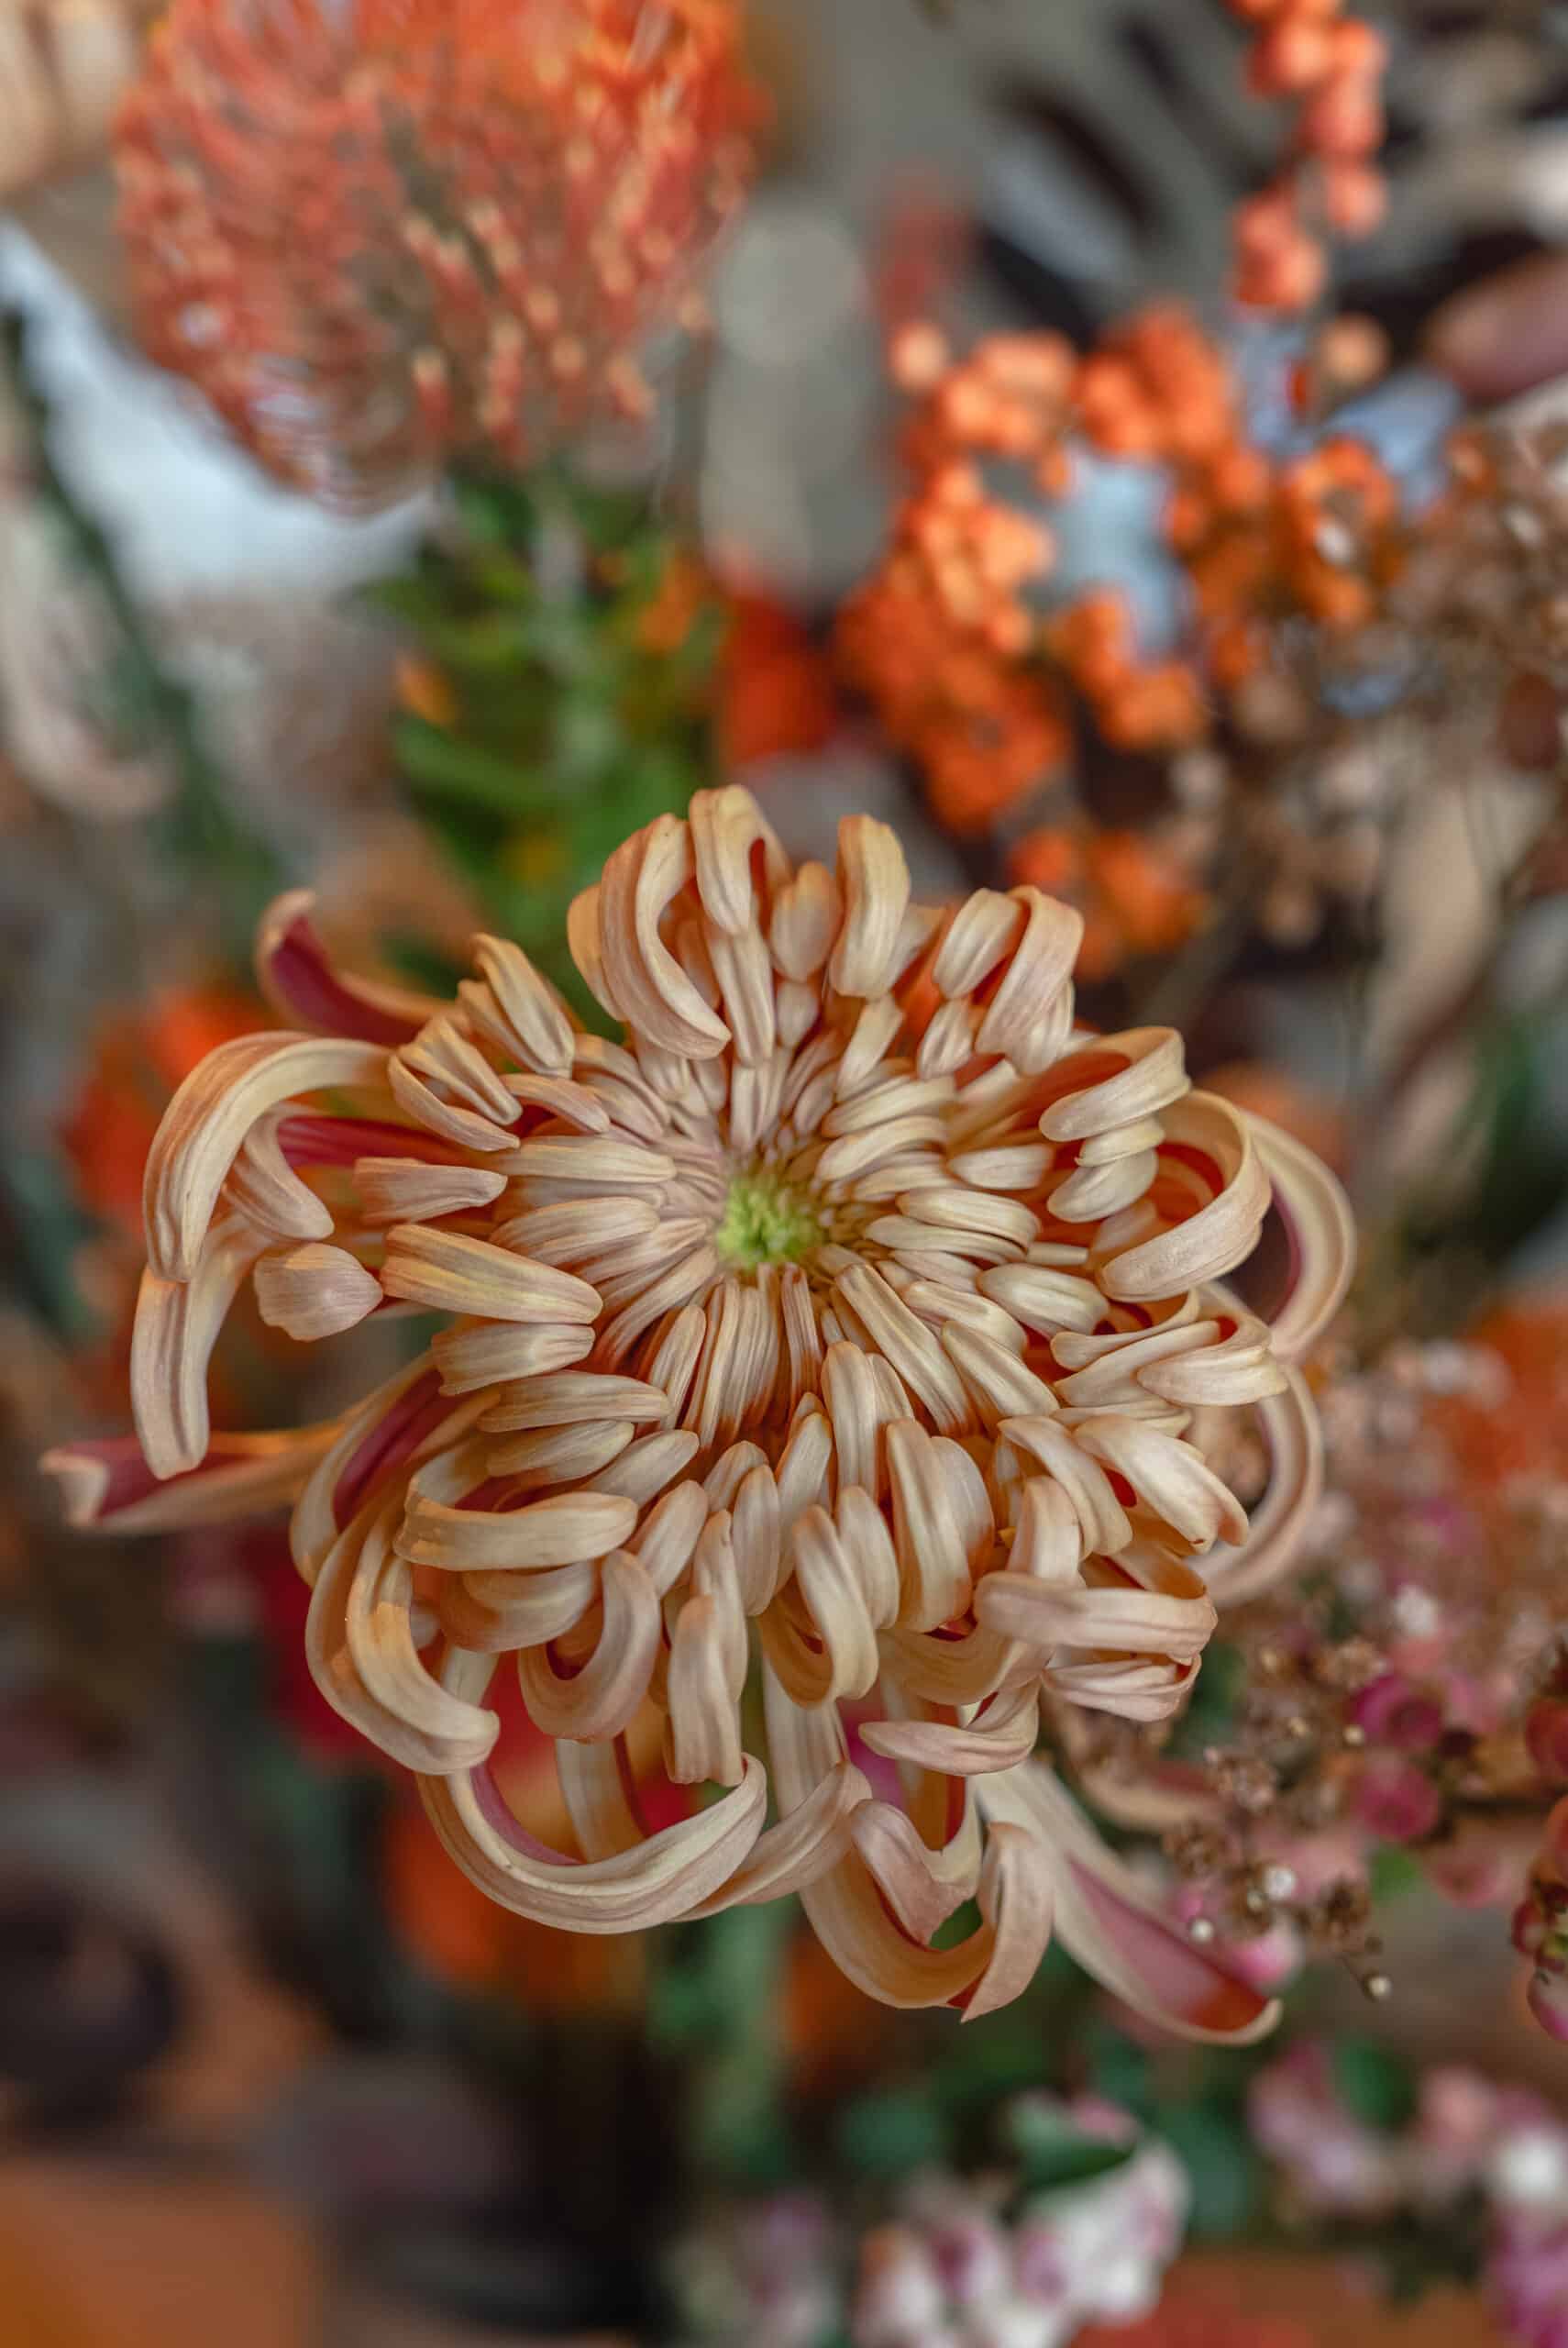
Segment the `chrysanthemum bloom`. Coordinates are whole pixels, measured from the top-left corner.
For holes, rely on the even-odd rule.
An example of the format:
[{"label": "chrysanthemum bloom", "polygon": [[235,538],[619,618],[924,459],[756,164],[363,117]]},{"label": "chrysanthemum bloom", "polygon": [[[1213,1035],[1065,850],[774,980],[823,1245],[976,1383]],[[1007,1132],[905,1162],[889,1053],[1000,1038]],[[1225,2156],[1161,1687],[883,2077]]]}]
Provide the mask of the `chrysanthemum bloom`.
[{"label": "chrysanthemum bloom", "polygon": [[414,474],[455,454],[529,462],[592,415],[646,410],[635,351],[653,324],[669,319],[698,260],[739,201],[752,168],[758,99],[740,63],[735,0],[353,0],[339,9],[328,0],[174,0],[139,83],[121,110],[117,145],[120,210],[138,332],[158,361],[193,378],[263,464],[285,480],[344,504],[390,496]]},{"label": "chrysanthemum bloom", "polygon": [[[582,1034],[516,947],[482,938],[455,1005],[420,1002],[337,977],[293,897],[263,926],[262,983],[307,1031],[243,1038],[215,1052],[172,1103],[148,1163],[146,1271],[132,1375],[139,1440],[55,1456],[79,1520],[152,1524],[209,1517],[292,1492],[314,1669],[335,1705],[421,1777],[429,1811],[453,1856],[500,1901],[562,1928],[611,1933],[799,1890],[821,1937],[856,1983],[892,2004],[995,2008],[1029,1982],[1053,1930],[1115,1990],[1199,2035],[1253,2032],[1271,2010],[1166,1925],[1035,1755],[1044,1711],[1078,1705],[1158,1719],[1181,1703],[1216,1617],[1211,1594],[1253,1588],[1281,1563],[1316,1476],[1309,1404],[1262,1325],[1217,1283],[1252,1247],[1274,1187],[1292,1221],[1301,1277],[1276,1331],[1289,1350],[1307,1340],[1346,1271],[1337,1191],[1298,1146],[1189,1088],[1176,1033],[1076,1034],[1070,978],[1079,918],[1029,887],[941,911],[914,904],[897,838],[869,818],[845,822],[836,867],[790,864],[745,792],[727,788],[632,836],[571,912],[573,954],[624,1042]],[[265,1315],[302,1338],[324,1337],[392,1302],[453,1316],[425,1353],[342,1423],[290,1435],[209,1437],[204,1367],[230,1299],[250,1273]],[[503,1656],[556,1756],[579,1852],[547,1849],[505,1807],[486,1767],[498,1724],[484,1698]],[[1256,1410],[1275,1454],[1275,1487],[1251,1523],[1205,1456],[1206,1427],[1235,1406]],[[665,1784],[644,1787],[630,1756],[651,1707],[662,1717]],[[982,1921],[954,1946],[931,1943],[971,1894]],[[674,1785],[688,1813],[650,1828]]]}]

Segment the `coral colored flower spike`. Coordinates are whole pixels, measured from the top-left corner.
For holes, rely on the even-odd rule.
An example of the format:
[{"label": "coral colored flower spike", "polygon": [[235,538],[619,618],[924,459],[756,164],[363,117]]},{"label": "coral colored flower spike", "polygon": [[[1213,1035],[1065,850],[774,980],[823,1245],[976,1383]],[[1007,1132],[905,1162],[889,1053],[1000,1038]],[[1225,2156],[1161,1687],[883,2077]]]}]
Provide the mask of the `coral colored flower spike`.
[{"label": "coral colored flower spike", "polygon": [[116,143],[119,210],[138,335],[157,361],[193,379],[260,462],[283,480],[344,506],[382,501],[452,457],[525,466],[597,415],[644,415],[651,400],[636,355],[650,329],[671,323],[695,268],[739,204],[752,172],[762,101],[743,68],[735,0],[174,0],[120,116]]},{"label": "coral colored flower spike", "polygon": [[[1157,1721],[1182,1702],[1224,1599],[1278,1572],[1317,1488],[1317,1445],[1306,1388],[1221,1280],[1252,1249],[1273,1195],[1288,1218],[1298,1277],[1283,1318],[1292,1349],[1310,1344],[1349,1277],[1349,1221],[1331,1176],[1272,1128],[1189,1088],[1178,1035],[1153,1027],[1089,1039],[1074,1029],[1077,915],[1029,886],[941,910],[915,903],[896,836],[864,816],[843,823],[836,867],[791,864],[747,793],[725,788],[627,839],[570,917],[575,959],[624,1040],[583,1035],[516,947],[485,937],[452,1006],[369,990],[333,974],[297,897],[262,927],[267,992],[339,1031],[244,1036],[214,1051],[171,1103],[147,1168],[148,1252],[132,1374],[146,1472],[90,1445],[52,1459],[81,1519],[180,1523],[294,1487],[293,1554],[312,1589],[309,1660],[327,1700],[420,1779],[447,1849],[494,1899],[536,1922],[613,1933],[797,1891],[838,1964],[876,1998],[985,2012],[1025,1988],[1053,1932],[1119,1994],[1192,2036],[1253,2036],[1273,2010],[1184,1939],[1101,1844],[1037,1752],[1043,1727],[1081,1708]],[[209,1445],[205,1364],[231,1298],[249,1273],[267,1318],[313,1338],[394,1303],[450,1316],[428,1350],[336,1427]],[[487,1766],[499,1725],[485,1699],[498,1668],[516,1672],[532,1722],[553,1739],[578,1850],[551,1849],[509,1810]],[[1215,1468],[1217,1427],[1237,1407],[1256,1411],[1276,1464],[1274,1487],[1251,1523]],[[841,1708],[852,1706],[884,1791],[853,1764]],[[981,1920],[956,1945],[932,1942],[971,1896]],[[639,1779],[649,1724],[663,1731],[663,1782]]]}]

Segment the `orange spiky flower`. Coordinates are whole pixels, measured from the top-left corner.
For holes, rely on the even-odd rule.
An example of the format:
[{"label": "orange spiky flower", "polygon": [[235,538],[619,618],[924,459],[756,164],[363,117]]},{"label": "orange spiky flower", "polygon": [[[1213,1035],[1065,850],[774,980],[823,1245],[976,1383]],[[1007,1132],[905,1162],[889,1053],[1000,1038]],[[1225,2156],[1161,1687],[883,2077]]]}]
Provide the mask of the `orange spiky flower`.
[{"label": "orange spiky flower", "polygon": [[117,127],[120,208],[138,330],[155,359],[193,379],[269,471],[339,505],[379,502],[453,455],[529,462],[596,415],[646,414],[650,396],[635,355],[649,328],[672,317],[697,262],[739,202],[752,168],[760,101],[742,65],[735,0],[355,0],[338,12],[316,0],[270,0],[246,10],[226,0],[175,0]]}]

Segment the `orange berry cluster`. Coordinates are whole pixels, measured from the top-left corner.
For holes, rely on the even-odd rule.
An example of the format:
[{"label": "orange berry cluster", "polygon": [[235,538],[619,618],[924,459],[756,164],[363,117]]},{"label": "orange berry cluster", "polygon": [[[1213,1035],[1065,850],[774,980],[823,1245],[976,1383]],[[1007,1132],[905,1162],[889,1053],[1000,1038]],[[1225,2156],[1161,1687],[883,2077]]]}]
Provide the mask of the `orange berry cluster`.
[{"label": "orange berry cluster", "polygon": [[1234,220],[1235,297],[1249,307],[1293,313],[1309,308],[1321,295],[1329,272],[1322,231],[1354,239],[1373,234],[1386,207],[1386,183],[1373,161],[1386,132],[1380,86],[1386,61],[1386,44],[1369,25],[1342,15],[1342,0],[1227,0],[1232,13],[1256,28],[1248,62],[1248,85],[1260,97],[1294,99],[1297,105],[1293,152],[1285,169],[1266,189],[1239,205]]},{"label": "orange berry cluster", "polygon": [[1010,876],[1075,905],[1084,916],[1084,933],[1076,969],[1088,984],[1113,976],[1129,958],[1174,953],[1204,921],[1210,900],[1195,882],[1175,844],[1150,833],[1121,828],[1100,828],[1079,820],[1036,828],[1016,841],[1007,858]]},{"label": "orange berry cluster", "polygon": [[265,466],[286,481],[344,505],[381,500],[447,457],[478,456],[522,466],[593,415],[646,413],[650,398],[635,354],[651,326],[672,316],[699,259],[739,202],[752,170],[760,103],[741,62],[735,0],[282,0],[254,9],[237,0],[173,0],[117,127],[120,211],[137,328],[154,359],[193,379]]},{"label": "orange berry cluster", "polygon": [[[845,606],[838,640],[849,675],[873,703],[889,737],[920,765],[936,816],[958,833],[982,833],[1062,770],[1073,745],[1076,706],[1087,705],[1103,739],[1121,750],[1163,755],[1198,744],[1212,729],[1214,699],[1240,689],[1269,659],[1271,626],[1296,615],[1341,630],[1370,619],[1399,559],[1396,488],[1366,447],[1342,437],[1282,463],[1254,447],[1223,354],[1181,310],[1161,305],[1116,327],[1081,360],[1054,333],[992,337],[955,365],[934,327],[914,325],[894,342],[894,372],[922,397],[903,442],[914,485],[900,510],[889,555]],[[1003,459],[1053,498],[1071,490],[1074,443],[1115,458],[1163,465],[1170,475],[1164,534],[1187,576],[1193,629],[1183,654],[1153,661],[1140,653],[1131,608],[1114,588],[1093,588],[1046,615],[1031,597],[1055,559],[1051,530],[989,489],[980,468]]]}]

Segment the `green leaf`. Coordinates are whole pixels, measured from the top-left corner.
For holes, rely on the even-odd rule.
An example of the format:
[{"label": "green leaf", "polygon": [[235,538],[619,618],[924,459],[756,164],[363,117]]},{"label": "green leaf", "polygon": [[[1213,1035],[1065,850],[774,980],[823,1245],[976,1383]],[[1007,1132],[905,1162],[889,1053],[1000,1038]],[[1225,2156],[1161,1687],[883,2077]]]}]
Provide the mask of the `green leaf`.
[{"label": "green leaf", "polygon": [[1187,2170],[1193,2195],[1190,2232],[1197,2238],[1231,2241],[1245,2232],[1261,2206],[1264,2180],[1263,2166],[1240,2117],[1231,2117],[1209,2103],[1163,2108],[1158,2120],[1159,2132],[1172,2146]]},{"label": "green leaf", "polygon": [[1021,2165],[1022,2188],[1032,2193],[1058,2190],[1087,2182],[1125,2165],[1136,2150],[1135,2143],[1115,2143],[1088,2134],[1077,2125],[1066,2110],[1044,2097],[1022,2096],[1007,2114],[1007,2133]]},{"label": "green leaf", "polygon": [[897,2178],[921,2167],[951,2159],[953,2148],[948,2127],[933,2099],[920,2088],[886,2088],[853,2099],[840,2112],[834,2132],[836,2152],[853,2175],[886,2181]]},{"label": "green leaf", "polygon": [[558,813],[562,803],[561,785],[553,778],[526,772],[492,750],[414,716],[403,716],[394,729],[394,753],[410,780],[423,789],[470,801],[520,824],[527,816]]},{"label": "green leaf", "polygon": [[1332,2050],[1332,2072],[1335,2088],[1353,2115],[1364,2125],[1386,2134],[1398,2132],[1412,2121],[1418,2104],[1415,2078],[1408,2066],[1387,2047],[1367,2038],[1347,2037],[1337,2040]]}]

